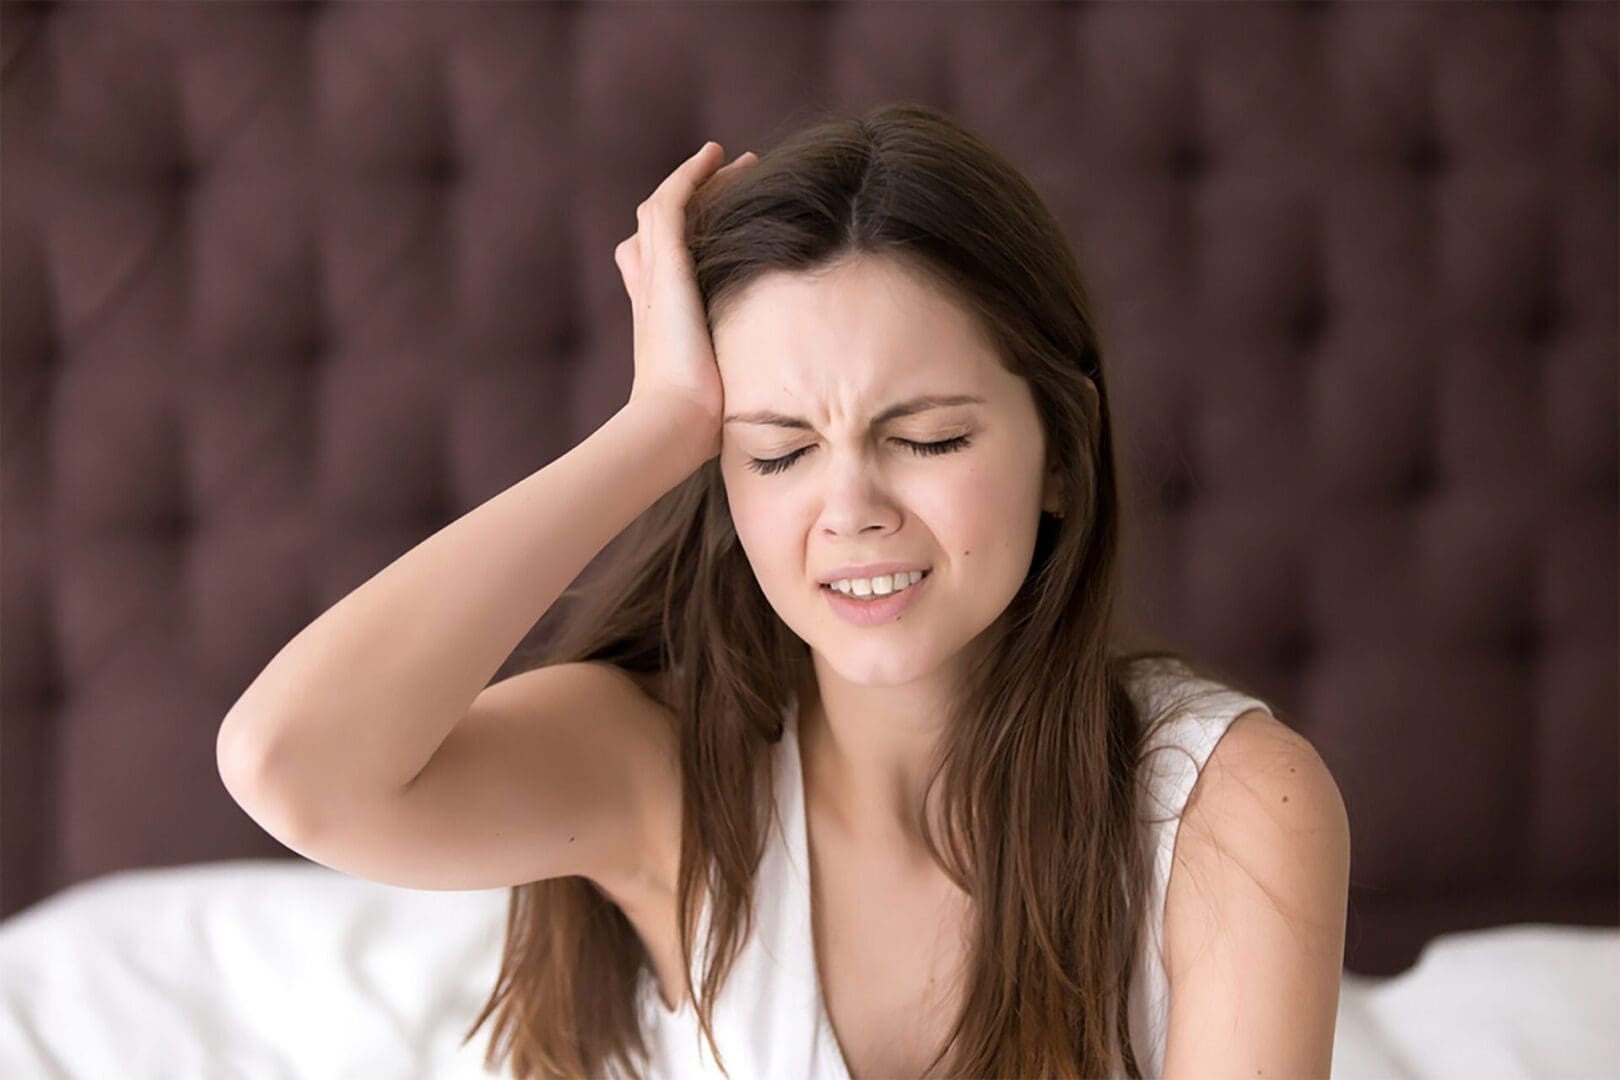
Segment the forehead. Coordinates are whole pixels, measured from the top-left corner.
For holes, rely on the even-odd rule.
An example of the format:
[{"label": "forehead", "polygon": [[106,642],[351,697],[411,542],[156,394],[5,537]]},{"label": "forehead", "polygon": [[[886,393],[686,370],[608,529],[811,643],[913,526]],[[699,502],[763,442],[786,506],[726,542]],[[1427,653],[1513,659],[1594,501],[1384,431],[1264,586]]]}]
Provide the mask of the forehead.
[{"label": "forehead", "polygon": [[724,314],[713,335],[716,357],[729,396],[752,403],[784,391],[796,397],[837,391],[858,394],[926,383],[929,390],[944,382],[952,390],[995,392],[997,374],[1010,377],[997,362],[993,346],[972,314],[936,285],[893,260],[867,256],[812,273],[775,272],[757,279]]}]

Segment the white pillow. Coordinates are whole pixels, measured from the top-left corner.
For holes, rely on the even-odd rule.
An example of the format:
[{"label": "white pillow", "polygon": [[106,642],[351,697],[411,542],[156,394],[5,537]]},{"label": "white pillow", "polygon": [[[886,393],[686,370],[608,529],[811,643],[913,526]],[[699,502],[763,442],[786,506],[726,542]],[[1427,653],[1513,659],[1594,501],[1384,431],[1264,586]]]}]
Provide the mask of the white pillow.
[{"label": "white pillow", "polygon": [[485,1077],[481,1063],[493,1017],[463,1049],[456,1046],[494,986],[509,890],[465,892],[420,891],[376,884],[298,859],[263,859],[123,872],[73,886],[0,923],[0,1077],[164,1078],[354,1077]]},{"label": "white pillow", "polygon": [[[494,985],[505,926],[508,889],[461,892],[411,890],[368,882],[304,860],[266,858],[123,872],[74,886],[0,923],[0,1078],[46,1078],[356,1078],[419,1076],[463,1080],[497,1076],[482,1069],[490,1022],[463,1048],[457,1045]],[[1384,980],[1345,973],[1332,1062],[1337,1080],[1439,1077],[1613,1077],[1620,1073],[1620,928],[1518,924],[1431,940],[1412,969]]]}]

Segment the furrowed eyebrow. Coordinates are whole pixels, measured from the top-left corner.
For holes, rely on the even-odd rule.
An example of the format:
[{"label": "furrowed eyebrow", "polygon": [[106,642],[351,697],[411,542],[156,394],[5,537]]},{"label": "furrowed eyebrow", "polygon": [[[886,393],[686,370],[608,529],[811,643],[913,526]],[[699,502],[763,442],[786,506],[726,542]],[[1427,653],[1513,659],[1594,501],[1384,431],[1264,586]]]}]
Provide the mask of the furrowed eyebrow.
[{"label": "furrowed eyebrow", "polygon": [[[984,404],[984,399],[978,396],[963,394],[925,395],[903,401],[886,408],[873,418],[872,425],[879,426],[889,421],[929,410],[963,404]],[[812,425],[804,418],[786,415],[768,410],[728,414],[724,419],[724,423],[742,423],[768,425],[796,429],[812,430]]]}]

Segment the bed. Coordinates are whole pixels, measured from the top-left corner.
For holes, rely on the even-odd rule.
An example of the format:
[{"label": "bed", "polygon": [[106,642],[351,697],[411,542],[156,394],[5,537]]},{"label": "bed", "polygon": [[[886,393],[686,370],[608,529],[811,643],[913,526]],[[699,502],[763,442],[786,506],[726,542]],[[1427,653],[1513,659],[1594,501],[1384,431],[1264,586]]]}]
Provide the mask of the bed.
[{"label": "bed", "polygon": [[[72,887],[0,925],[0,1076],[10,1080],[141,1080],[424,1077],[465,1080],[482,1076],[489,1024],[464,1046],[460,1042],[492,987],[504,928],[507,890],[435,893],[379,885],[304,861],[251,859],[117,873]],[[1411,969],[1387,978],[1345,973],[1332,1074],[1342,1080],[1614,1077],[1620,1069],[1620,928],[1524,924],[1449,934],[1430,940]]]}]

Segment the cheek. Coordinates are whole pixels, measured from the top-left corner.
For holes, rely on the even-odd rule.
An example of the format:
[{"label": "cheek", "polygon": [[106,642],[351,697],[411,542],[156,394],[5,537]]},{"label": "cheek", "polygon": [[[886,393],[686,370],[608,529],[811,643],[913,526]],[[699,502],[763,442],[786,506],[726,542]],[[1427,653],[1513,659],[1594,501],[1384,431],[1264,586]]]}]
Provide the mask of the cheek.
[{"label": "cheek", "polygon": [[723,486],[730,515],[740,540],[746,541],[751,538],[753,522],[760,516],[762,508],[758,498],[749,496],[751,485],[739,478],[734,478],[729,467],[723,467],[721,471]]},{"label": "cheek", "polygon": [[952,484],[939,490],[935,504],[927,512],[929,526],[959,579],[976,582],[977,604],[982,604],[989,617],[997,613],[1026,578],[1039,527],[1039,490],[1031,486],[1007,482],[1007,478],[1024,474],[1011,465],[1004,469],[976,463],[971,470],[965,470]]},{"label": "cheek", "polygon": [[782,506],[767,497],[740,498],[727,494],[733,527],[743,550],[756,576],[763,584],[787,574],[798,573],[797,565],[802,548],[792,532],[784,527]]},{"label": "cheek", "polygon": [[1005,481],[1005,474],[992,467],[976,464],[950,477],[949,481],[919,492],[916,510],[939,535],[942,541],[961,544],[999,535],[1023,515],[1028,498],[1026,494]]}]

